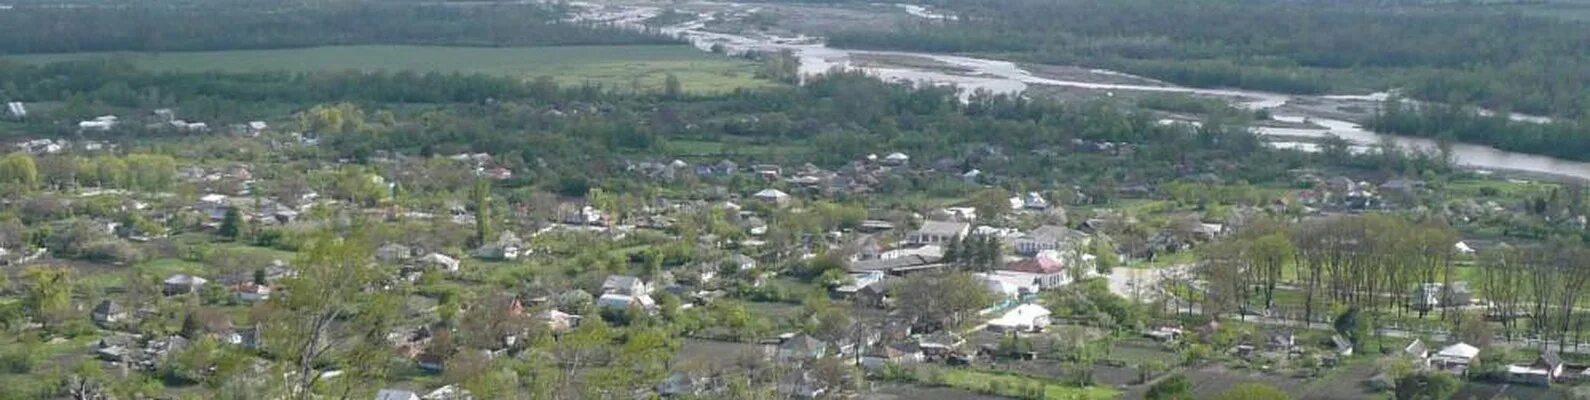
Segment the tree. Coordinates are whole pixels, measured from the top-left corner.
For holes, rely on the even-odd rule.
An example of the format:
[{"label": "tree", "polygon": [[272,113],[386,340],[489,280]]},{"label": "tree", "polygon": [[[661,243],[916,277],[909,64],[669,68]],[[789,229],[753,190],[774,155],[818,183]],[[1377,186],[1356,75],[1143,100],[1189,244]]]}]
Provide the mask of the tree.
[{"label": "tree", "polygon": [[[310,245],[293,265],[299,269],[297,276],[286,281],[287,295],[271,297],[267,305],[271,315],[259,321],[267,326],[267,344],[291,370],[293,377],[287,386],[286,397],[293,399],[308,399],[314,397],[313,389],[321,376],[320,368],[329,368],[328,362],[334,358],[333,352],[353,347],[346,342],[372,336],[355,334],[341,330],[382,325],[369,320],[387,314],[367,308],[372,292],[366,290],[374,285],[378,277],[371,253],[358,236],[336,237],[328,233],[324,233],[309,241]],[[353,322],[341,322],[351,318]]]},{"label": "tree", "polygon": [[27,269],[23,274],[24,279],[28,286],[23,301],[24,309],[48,329],[65,320],[72,309],[72,295],[74,284],[71,278],[71,271],[65,268],[42,266],[34,266]]},{"label": "tree", "polygon": [[1287,393],[1267,384],[1256,382],[1246,382],[1234,386],[1216,396],[1215,399],[1220,400],[1287,400],[1291,398]]},{"label": "tree", "polygon": [[0,186],[19,189],[23,191],[29,190],[35,187],[39,181],[38,169],[32,156],[25,153],[15,152],[0,158]]},{"label": "tree", "polygon": [[231,241],[235,241],[239,236],[241,232],[243,222],[240,211],[235,207],[228,207],[225,212],[220,226],[218,229],[218,235]]},{"label": "tree", "polygon": [[1189,380],[1183,375],[1176,374],[1167,377],[1151,385],[1145,395],[1145,400],[1189,400],[1193,399],[1192,386]]},{"label": "tree", "polygon": [[1395,399],[1400,400],[1443,400],[1451,398],[1458,390],[1462,386],[1462,382],[1452,375],[1443,373],[1418,373],[1408,375],[1397,380],[1395,386]]},{"label": "tree", "polygon": [[1089,254],[1095,256],[1095,271],[1101,275],[1109,275],[1113,269],[1120,263],[1119,257],[1113,245],[1103,237],[1094,237],[1089,244]]},{"label": "tree", "polygon": [[1257,238],[1253,241],[1249,249],[1250,264],[1257,269],[1264,285],[1265,309],[1271,309],[1274,305],[1274,294],[1276,287],[1280,281],[1284,265],[1294,258],[1295,251],[1291,242],[1283,233],[1276,233]]},{"label": "tree", "polygon": [[665,78],[663,95],[664,99],[673,100],[679,99],[682,95],[682,85],[678,77],[672,73],[668,73]]},{"label": "tree", "polygon": [[492,215],[492,211],[490,195],[490,183],[484,179],[478,179],[476,182],[472,191],[472,197],[474,201],[475,212],[476,232],[474,243],[478,245],[483,245],[491,239],[492,229],[491,225]]},{"label": "tree", "polygon": [[968,204],[976,209],[979,219],[985,221],[995,221],[1011,211],[1010,199],[1010,193],[1002,189],[996,188],[989,188],[977,192],[971,195]]},{"label": "tree", "polygon": [[892,288],[898,309],[920,326],[934,326],[951,327],[956,326],[970,313],[988,306],[995,300],[993,295],[982,282],[969,273],[959,272],[933,274],[929,273],[921,273],[908,276],[898,285]]}]

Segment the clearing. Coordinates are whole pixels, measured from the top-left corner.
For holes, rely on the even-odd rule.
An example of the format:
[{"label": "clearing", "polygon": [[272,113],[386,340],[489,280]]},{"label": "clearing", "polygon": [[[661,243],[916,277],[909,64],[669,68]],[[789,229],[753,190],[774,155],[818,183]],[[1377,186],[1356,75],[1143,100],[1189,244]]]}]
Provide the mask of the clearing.
[{"label": "clearing", "polygon": [[564,84],[594,83],[612,87],[631,88],[637,85],[646,90],[661,89],[666,76],[671,73],[679,78],[685,90],[697,92],[722,92],[742,88],[773,86],[774,82],[755,78],[755,62],[706,53],[686,45],[575,46],[493,48],[471,47],[370,45],[286,49],[148,53],[101,52],[22,55],[0,57],[28,63],[40,63],[111,58],[127,60],[139,68],[188,72],[222,71],[227,72],[279,71],[302,72],[358,70],[456,73],[479,73],[530,78],[549,76]]}]

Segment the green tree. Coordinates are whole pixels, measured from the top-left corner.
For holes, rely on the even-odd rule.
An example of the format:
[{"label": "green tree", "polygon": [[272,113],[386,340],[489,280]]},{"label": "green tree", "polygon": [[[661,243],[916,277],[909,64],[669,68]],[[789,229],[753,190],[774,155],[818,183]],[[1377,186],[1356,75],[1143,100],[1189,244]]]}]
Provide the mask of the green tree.
[{"label": "green tree", "polygon": [[[371,254],[358,235],[339,237],[323,233],[309,241],[310,245],[293,265],[298,268],[298,275],[286,281],[288,296],[272,296],[266,305],[268,316],[259,319],[267,328],[267,345],[291,371],[293,377],[287,386],[286,396],[291,399],[307,399],[315,396],[313,391],[321,376],[321,369],[334,367],[329,362],[335,358],[335,352],[351,347],[348,341],[364,338],[345,330],[372,325],[368,319],[385,314],[360,308],[368,304],[373,292],[369,290],[380,278]],[[356,369],[368,366],[352,366]]]},{"label": "green tree", "polygon": [[942,324],[946,327],[958,326],[965,318],[975,311],[991,305],[995,299],[993,295],[982,282],[969,273],[954,272],[937,274],[916,274],[908,276],[898,285],[892,288],[897,307],[903,314],[920,324],[935,325]]},{"label": "green tree", "polygon": [[665,99],[674,100],[681,98],[683,90],[682,85],[678,77],[672,73],[668,73],[665,78],[663,96]]},{"label": "green tree", "polygon": [[44,266],[33,266],[24,271],[23,276],[28,285],[23,300],[24,309],[48,330],[66,319],[72,310],[72,295],[74,288],[70,270],[65,268]]},{"label": "green tree", "polygon": [[33,157],[25,153],[15,152],[0,159],[0,186],[19,189],[25,191],[36,187],[39,181],[39,173]]},{"label": "green tree", "polygon": [[474,243],[478,245],[483,245],[491,240],[492,228],[491,224],[492,218],[492,213],[490,187],[489,182],[484,179],[478,179],[476,182],[472,191],[472,198],[474,202],[475,212],[476,231]]},{"label": "green tree", "polygon": [[1395,399],[1400,400],[1445,400],[1451,398],[1458,390],[1462,386],[1462,382],[1452,375],[1441,373],[1416,373],[1397,379],[1395,386]]},{"label": "green tree", "polygon": [[1145,395],[1145,400],[1190,400],[1194,398],[1192,391],[1192,386],[1190,382],[1184,375],[1176,374],[1164,378],[1150,386]]},{"label": "green tree", "polygon": [[243,221],[240,211],[235,207],[228,207],[225,212],[220,226],[217,231],[218,235],[230,241],[237,240],[241,233]]}]

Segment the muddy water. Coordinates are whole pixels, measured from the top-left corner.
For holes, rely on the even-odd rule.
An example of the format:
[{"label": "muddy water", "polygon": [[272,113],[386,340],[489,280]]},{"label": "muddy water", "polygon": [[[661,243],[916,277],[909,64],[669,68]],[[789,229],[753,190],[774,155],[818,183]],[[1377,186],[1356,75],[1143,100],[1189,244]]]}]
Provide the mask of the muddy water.
[{"label": "muddy water", "polygon": [[[825,46],[819,38],[803,36],[789,37],[730,34],[705,30],[705,22],[722,15],[752,13],[759,8],[754,5],[727,3],[696,3],[709,5],[713,12],[701,14],[698,20],[663,28],[662,32],[688,40],[702,51],[720,47],[732,53],[751,51],[790,51],[799,59],[801,75],[808,76],[839,69],[862,70],[883,79],[933,85],[952,85],[959,88],[964,96],[979,91],[1006,94],[1022,93],[1032,84],[1111,91],[1136,91],[1193,94],[1225,98],[1235,106],[1252,110],[1271,110],[1274,118],[1281,121],[1306,122],[1319,128],[1291,128],[1257,127],[1256,132],[1270,137],[1280,147],[1307,151],[1317,147],[1286,138],[1320,138],[1333,135],[1351,142],[1358,148],[1377,145],[1386,139],[1408,150],[1434,152],[1438,145],[1433,140],[1373,133],[1352,122],[1307,115],[1282,114],[1278,107],[1306,97],[1255,91],[1193,88],[1169,85],[1114,84],[1049,78],[1036,75],[1013,62],[939,54],[839,49]],[[1509,170],[1590,180],[1590,164],[1542,156],[1505,151],[1485,146],[1458,144],[1451,146],[1454,163],[1464,167],[1486,170]],[[641,6],[601,6],[578,2],[570,4],[585,10],[577,19],[638,28],[643,20],[660,12],[660,8]],[[905,57],[931,59],[951,67],[939,69],[927,67],[868,63],[864,66],[854,60],[861,55]],[[1365,95],[1321,96],[1322,99],[1371,102],[1385,100],[1386,93],[1374,93]],[[1549,121],[1541,116],[1513,115],[1516,120],[1535,122]],[[914,16],[929,13],[925,10],[910,10]],[[1101,70],[1096,73],[1127,75],[1118,72]]]}]

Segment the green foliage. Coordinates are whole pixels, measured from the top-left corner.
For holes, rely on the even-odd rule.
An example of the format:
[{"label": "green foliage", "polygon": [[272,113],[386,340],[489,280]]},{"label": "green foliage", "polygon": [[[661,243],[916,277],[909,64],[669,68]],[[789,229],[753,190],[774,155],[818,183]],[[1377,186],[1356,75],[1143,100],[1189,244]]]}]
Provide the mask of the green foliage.
[{"label": "green foliage", "polygon": [[1192,386],[1191,382],[1183,375],[1179,374],[1175,374],[1166,377],[1150,386],[1145,395],[1145,399],[1150,400],[1189,400],[1193,399]]},{"label": "green foliage", "polygon": [[235,207],[229,207],[225,210],[221,224],[218,229],[217,234],[223,238],[230,240],[237,240],[241,233],[243,221],[240,211]]},{"label": "green foliage", "polygon": [[1214,397],[1219,400],[1284,400],[1291,399],[1291,396],[1277,388],[1260,382],[1248,382],[1238,384]]},{"label": "green foliage", "polygon": [[1396,380],[1395,399],[1400,400],[1442,400],[1451,398],[1461,387],[1463,383],[1454,375],[1437,372],[1414,373]]}]

